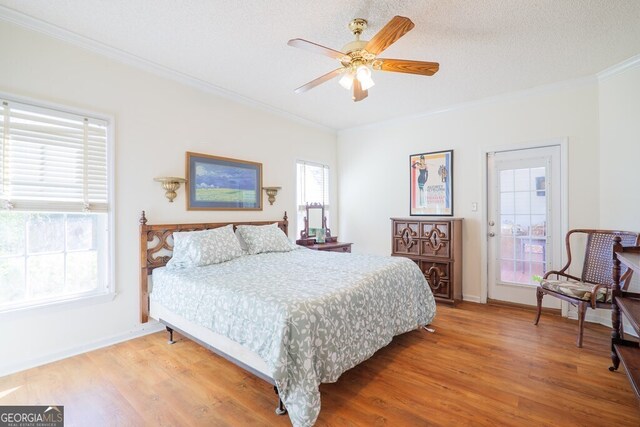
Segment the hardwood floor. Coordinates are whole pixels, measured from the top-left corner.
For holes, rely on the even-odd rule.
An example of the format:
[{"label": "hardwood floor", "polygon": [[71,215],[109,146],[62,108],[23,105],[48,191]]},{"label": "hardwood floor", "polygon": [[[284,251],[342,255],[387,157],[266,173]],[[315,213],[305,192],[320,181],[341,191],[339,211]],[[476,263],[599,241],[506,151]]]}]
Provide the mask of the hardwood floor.
[{"label": "hardwood floor", "polygon": [[[544,425],[601,425],[640,426],[640,407],[623,372],[609,372],[609,330],[603,326],[586,324],[583,349],[575,347],[576,322],[543,313],[539,327],[533,326],[533,312],[516,308],[463,303],[454,309],[440,305],[433,326],[437,332],[414,331],[395,338],[392,343],[365,362],[344,374],[336,384],[322,384],[322,408],[317,426],[366,425],[494,425],[507,426]],[[290,425],[288,417],[274,415],[277,399],[270,385],[186,339],[180,339],[176,345],[166,345],[166,334],[159,333],[0,378],[0,404],[60,404],[65,406],[66,426],[219,425]]]}]

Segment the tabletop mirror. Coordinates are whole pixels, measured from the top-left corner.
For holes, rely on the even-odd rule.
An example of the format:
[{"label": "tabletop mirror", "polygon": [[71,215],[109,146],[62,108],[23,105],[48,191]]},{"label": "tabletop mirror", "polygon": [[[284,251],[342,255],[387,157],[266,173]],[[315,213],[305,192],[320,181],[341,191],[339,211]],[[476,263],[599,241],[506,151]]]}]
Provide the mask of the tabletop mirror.
[{"label": "tabletop mirror", "polygon": [[310,204],[306,204],[306,215],[304,219],[304,227],[301,231],[300,238],[296,243],[303,245],[313,245],[316,241],[321,233],[321,230],[324,230],[325,238],[326,243],[336,240],[331,235],[330,231],[327,227],[324,204],[318,203],[312,203]]}]

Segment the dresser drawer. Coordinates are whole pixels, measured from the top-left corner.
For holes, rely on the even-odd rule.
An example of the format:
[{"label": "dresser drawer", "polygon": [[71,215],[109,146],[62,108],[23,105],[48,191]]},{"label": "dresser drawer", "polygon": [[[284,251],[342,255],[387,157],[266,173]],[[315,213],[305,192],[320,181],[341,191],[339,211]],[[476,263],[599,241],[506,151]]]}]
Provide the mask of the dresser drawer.
[{"label": "dresser drawer", "polygon": [[393,243],[393,254],[414,255],[420,255],[420,241],[417,239],[412,239],[407,242],[407,241],[401,238],[394,238]]},{"label": "dresser drawer", "polygon": [[401,237],[407,232],[414,237],[418,237],[420,230],[420,226],[418,222],[404,221],[393,221],[393,235],[396,237]]},{"label": "dresser drawer", "polygon": [[434,296],[445,299],[451,299],[452,297],[450,291],[450,281],[441,280],[436,286],[429,285]]},{"label": "dresser drawer", "polygon": [[446,262],[438,262],[426,261],[422,260],[419,264],[420,268],[424,275],[427,281],[437,283],[438,280],[450,280],[450,263]]},{"label": "dresser drawer", "polygon": [[420,223],[420,238],[428,238],[432,239],[434,235],[439,239],[446,240],[450,239],[450,222],[431,222],[427,223]]},{"label": "dresser drawer", "polygon": [[327,249],[323,249],[326,251],[335,252],[343,252],[350,253],[351,251],[351,244],[347,245],[339,247],[335,247]]},{"label": "dresser drawer", "polygon": [[435,262],[422,260],[419,264],[420,268],[424,275],[434,295],[438,297],[450,299],[451,298],[450,291],[450,263],[446,262]]},{"label": "dresser drawer", "polygon": [[417,222],[393,221],[392,254],[411,255],[420,255],[419,227],[419,223]]},{"label": "dresser drawer", "polygon": [[433,257],[440,257],[446,259],[450,258],[450,242],[443,240],[437,240],[434,244],[434,240],[424,239],[420,239],[420,255],[424,256]]},{"label": "dresser drawer", "polygon": [[327,243],[317,243],[306,247],[306,248],[319,251],[335,252],[346,253],[350,253],[351,249],[352,243],[342,242],[329,242]]}]

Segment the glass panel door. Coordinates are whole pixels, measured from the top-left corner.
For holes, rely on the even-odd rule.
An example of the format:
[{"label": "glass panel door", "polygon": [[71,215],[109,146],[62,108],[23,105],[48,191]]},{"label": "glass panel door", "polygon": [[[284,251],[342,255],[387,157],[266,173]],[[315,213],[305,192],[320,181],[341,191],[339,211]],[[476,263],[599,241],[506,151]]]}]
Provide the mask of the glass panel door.
[{"label": "glass panel door", "polygon": [[[560,192],[559,177],[560,151],[559,146],[492,153],[488,159],[488,274],[488,298],[530,305],[536,305],[535,290],[538,283],[535,279],[542,276],[553,266],[558,264],[562,241],[562,237],[558,231],[560,223]],[[559,306],[558,301],[545,301],[545,307],[551,304]]]},{"label": "glass panel door", "polygon": [[547,243],[546,225],[547,221],[547,209],[545,183],[546,173],[546,167],[533,167],[529,168],[509,169],[500,170],[499,175],[500,204],[499,208],[500,226],[500,244],[499,248],[500,270],[500,281],[529,285],[536,285],[533,276],[543,276],[547,269],[546,249]]}]

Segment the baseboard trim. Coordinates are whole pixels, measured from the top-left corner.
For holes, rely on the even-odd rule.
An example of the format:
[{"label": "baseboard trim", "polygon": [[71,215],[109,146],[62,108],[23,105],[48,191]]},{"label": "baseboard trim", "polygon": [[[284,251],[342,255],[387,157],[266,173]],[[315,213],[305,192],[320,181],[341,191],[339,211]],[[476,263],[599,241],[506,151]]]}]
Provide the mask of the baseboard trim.
[{"label": "baseboard trim", "polygon": [[[492,299],[487,299],[487,304],[495,306],[504,307],[523,309],[534,312],[537,310],[537,306],[523,304],[504,301]],[[556,309],[544,307],[542,309],[542,313],[561,316],[561,309]]]},{"label": "baseboard trim", "polygon": [[476,303],[480,303],[482,302],[480,297],[478,296],[463,295],[463,301],[473,302]]},{"label": "baseboard trim", "polygon": [[105,347],[164,330],[164,325],[152,320],[145,324],[139,325],[138,327],[120,334],[90,342],[61,351],[52,353],[0,368],[0,377],[8,375],[28,369],[43,365]]},{"label": "baseboard trim", "polygon": [[[588,308],[585,317],[585,321],[593,323],[597,323],[611,328],[611,317],[610,315],[611,311],[607,311],[608,315],[603,317],[597,312],[593,310]],[[574,320],[578,320],[578,315],[577,311],[570,310],[568,313],[567,318]]]}]

